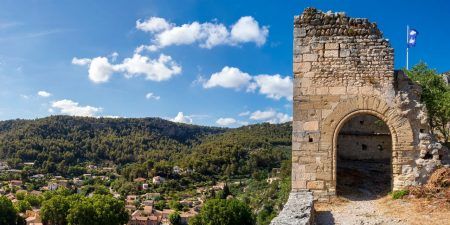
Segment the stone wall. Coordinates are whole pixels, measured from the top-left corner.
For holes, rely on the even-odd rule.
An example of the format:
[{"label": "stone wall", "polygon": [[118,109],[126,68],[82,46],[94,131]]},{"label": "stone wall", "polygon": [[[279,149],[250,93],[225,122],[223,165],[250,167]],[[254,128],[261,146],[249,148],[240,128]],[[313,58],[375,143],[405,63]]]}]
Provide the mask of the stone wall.
[{"label": "stone wall", "polygon": [[363,115],[375,116],[386,123],[392,136],[392,188],[399,189],[424,182],[431,171],[441,163],[440,159],[445,149],[434,141],[428,131],[425,107],[419,101],[421,89],[402,73],[394,71],[394,56],[393,49],[375,24],[366,19],[350,18],[343,13],[324,13],[312,8],[306,8],[302,15],[294,18],[294,53],[293,57],[294,87],[294,109],[292,155],[292,191],[312,190],[316,199],[326,201],[335,194],[336,182],[336,146],[339,132],[344,124],[354,116]]},{"label": "stone wall", "polygon": [[385,123],[374,116],[366,115],[360,115],[354,117],[345,123],[339,132],[336,149],[338,158],[352,160],[375,160],[390,161],[392,153],[392,140],[389,129]]},{"label": "stone wall", "polygon": [[313,196],[311,192],[304,191],[300,192],[291,192],[289,198],[282,211],[278,216],[271,221],[271,225],[310,225],[314,224],[314,207]]}]

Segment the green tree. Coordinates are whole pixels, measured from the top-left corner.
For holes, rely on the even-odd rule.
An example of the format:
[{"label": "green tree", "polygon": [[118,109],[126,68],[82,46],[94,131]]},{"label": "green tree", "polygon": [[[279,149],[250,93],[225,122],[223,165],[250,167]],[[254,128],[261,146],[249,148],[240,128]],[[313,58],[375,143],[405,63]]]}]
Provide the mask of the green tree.
[{"label": "green tree", "polygon": [[175,212],[170,214],[169,216],[169,220],[171,224],[172,225],[179,225],[183,224],[181,222],[181,217],[178,211]]},{"label": "green tree", "polygon": [[218,225],[216,224],[225,225],[234,225],[238,224],[243,225],[254,225],[255,223],[254,217],[250,209],[247,205],[240,201],[236,199],[232,199],[228,200],[224,199],[212,199],[208,200],[202,208],[199,214],[192,219],[189,223],[191,225]]},{"label": "green tree", "polygon": [[67,216],[67,220],[69,225],[93,225],[98,224],[99,221],[96,221],[97,217],[96,212],[96,210],[90,200],[86,200],[86,198],[82,198],[84,199],[75,203],[71,207]]},{"label": "green tree", "polygon": [[432,132],[438,132],[443,138],[444,142],[449,142],[450,134],[449,126],[448,125],[450,121],[450,87],[444,82],[442,77],[433,69],[430,69],[425,63],[421,62],[416,65],[410,70],[405,71],[408,76],[422,87],[421,101],[425,103],[429,115],[428,121]]},{"label": "green tree", "polygon": [[43,202],[41,210],[41,217],[44,223],[46,223],[52,225],[66,225],[67,223],[66,217],[67,217],[70,207],[70,203],[67,197],[66,196],[58,195],[54,195],[54,196],[47,200]]},{"label": "green tree", "polygon": [[120,225],[125,224],[129,221],[129,216],[125,208],[124,202],[109,195],[94,195],[91,199],[93,207],[95,208],[96,214],[96,219],[98,225]]},{"label": "green tree", "polygon": [[16,222],[18,217],[17,212],[12,203],[9,199],[4,196],[0,196],[0,225],[16,225]]},{"label": "green tree", "polygon": [[15,204],[16,210],[21,213],[27,212],[26,211],[26,210],[30,210],[32,209],[30,203],[28,201],[24,200],[20,200]]}]

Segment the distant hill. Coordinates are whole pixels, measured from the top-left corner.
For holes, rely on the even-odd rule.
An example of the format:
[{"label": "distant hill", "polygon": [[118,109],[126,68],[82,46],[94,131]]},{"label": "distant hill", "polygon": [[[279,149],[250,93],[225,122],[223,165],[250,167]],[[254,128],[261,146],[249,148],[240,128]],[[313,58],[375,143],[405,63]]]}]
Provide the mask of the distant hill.
[{"label": "distant hill", "polygon": [[278,151],[279,147],[287,150],[291,140],[291,127],[290,123],[276,125],[266,124],[260,124],[231,129],[183,124],[173,122],[157,118],[130,119],[126,118],[93,118],[62,116],[53,116],[45,118],[32,120],[12,120],[0,122],[0,159],[7,160],[13,167],[25,162],[35,162],[34,168],[43,173],[50,172],[64,174],[73,167],[93,163],[101,165],[125,165],[131,163],[140,163],[150,159],[156,161],[163,160],[193,168],[204,173],[239,174],[249,172],[252,166],[279,166],[281,160],[286,158],[285,151]]}]

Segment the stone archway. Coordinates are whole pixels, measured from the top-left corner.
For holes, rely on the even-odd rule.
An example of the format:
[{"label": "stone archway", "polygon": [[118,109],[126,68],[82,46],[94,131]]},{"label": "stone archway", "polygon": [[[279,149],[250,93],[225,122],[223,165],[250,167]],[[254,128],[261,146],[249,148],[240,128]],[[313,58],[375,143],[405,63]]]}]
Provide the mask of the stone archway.
[{"label": "stone archway", "polygon": [[392,139],[392,187],[395,189],[401,188],[398,185],[400,177],[402,165],[410,165],[414,160],[413,156],[414,148],[413,130],[409,122],[394,109],[388,105],[385,101],[375,97],[360,96],[354,98],[348,99],[339,103],[328,117],[324,119],[321,128],[321,144],[320,149],[332,152],[331,163],[332,164],[331,173],[332,174],[329,191],[335,195],[336,181],[337,177],[336,172],[336,165],[337,153],[336,148],[339,131],[346,122],[355,115],[362,114],[372,115],[383,121],[389,128]]},{"label": "stone archway", "polygon": [[377,113],[367,113],[367,111],[361,110],[353,113],[344,118],[337,127],[334,133],[333,146],[334,157],[333,158],[333,171],[337,195],[346,197],[348,199],[373,199],[388,194],[392,189],[393,179],[392,166],[393,152],[393,137],[391,134],[391,130],[383,120],[379,117]]}]

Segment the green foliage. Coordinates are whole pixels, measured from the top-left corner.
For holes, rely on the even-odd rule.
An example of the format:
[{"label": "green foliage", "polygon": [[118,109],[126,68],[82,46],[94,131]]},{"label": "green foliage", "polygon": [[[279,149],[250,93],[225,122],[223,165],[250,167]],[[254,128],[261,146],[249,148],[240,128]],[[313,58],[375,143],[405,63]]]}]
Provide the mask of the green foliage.
[{"label": "green foliage", "polygon": [[30,210],[32,209],[30,203],[27,201],[23,200],[19,200],[19,201],[16,202],[18,203],[15,203],[16,210],[21,213],[23,213],[27,211],[25,210]]},{"label": "green foliage", "polygon": [[13,120],[0,122],[0,157],[8,159],[8,163],[14,167],[18,166],[22,162],[35,161],[34,169],[42,173],[56,173],[68,176],[75,176],[85,172],[84,168],[78,166],[83,163],[91,163],[106,164],[112,162],[118,165],[122,165],[152,158],[158,161],[163,159],[172,160],[178,157],[177,152],[185,151],[195,144],[199,142],[201,138],[210,134],[216,134],[226,131],[223,129],[181,124],[155,118],[133,119],[91,118],[63,116],[53,116],[35,120]]},{"label": "green foliage", "polygon": [[27,195],[27,192],[22,190],[21,191],[17,191],[16,194],[16,199],[19,200],[24,200],[26,195]]},{"label": "green foliage", "polygon": [[56,194],[49,199],[43,202],[40,214],[43,221],[49,224],[56,225],[66,225],[67,223],[67,218],[66,220],[70,207],[70,202],[67,196],[60,195]]},{"label": "green foliage", "polygon": [[18,217],[17,212],[12,203],[8,198],[4,196],[0,196],[0,225],[16,225],[16,222]]},{"label": "green foliage", "polygon": [[182,224],[181,220],[181,216],[180,216],[179,212],[176,211],[176,212],[170,214],[169,216],[169,220],[171,225],[180,225]]},{"label": "green foliage", "polygon": [[169,200],[169,205],[170,209],[177,211],[181,211],[183,207],[183,206],[180,202],[175,200],[171,200],[170,202]]},{"label": "green foliage", "polygon": [[206,202],[202,208],[199,214],[192,219],[189,223],[191,225],[214,225],[218,224],[225,225],[234,225],[238,224],[243,225],[251,225],[255,224],[254,217],[249,207],[244,203],[236,199],[232,199],[228,200],[224,199],[211,199]]},{"label": "green foliage", "polygon": [[40,207],[43,200],[43,196],[42,195],[38,195],[28,194],[26,195],[24,200],[28,202],[31,206],[39,208]]},{"label": "green foliage", "polygon": [[111,195],[97,195],[95,194],[91,197],[85,197],[77,194],[71,195],[66,195],[62,194],[55,194],[49,199],[43,202],[41,210],[41,216],[43,221],[49,224],[62,225],[120,225],[128,222],[129,216],[125,209],[124,202],[118,199],[113,198]]},{"label": "green foliage", "polygon": [[425,103],[428,112],[429,120],[429,124],[432,129],[442,135],[444,142],[449,142],[450,135],[450,131],[448,125],[450,121],[450,88],[443,80],[442,76],[438,75],[436,71],[429,68],[425,63],[421,62],[413,67],[411,70],[407,70],[405,71],[409,77],[420,85],[422,89],[421,101]]},{"label": "green foliage", "polygon": [[400,199],[409,194],[409,191],[407,190],[399,190],[391,192],[391,195],[393,199]]}]

